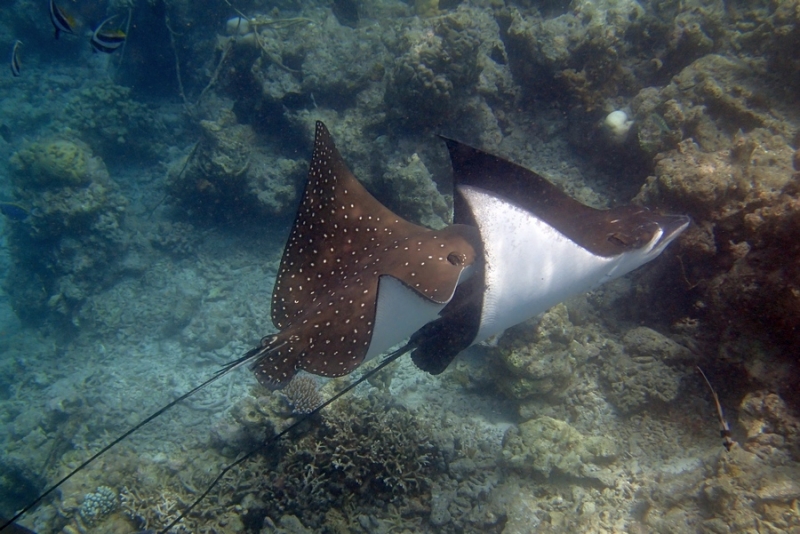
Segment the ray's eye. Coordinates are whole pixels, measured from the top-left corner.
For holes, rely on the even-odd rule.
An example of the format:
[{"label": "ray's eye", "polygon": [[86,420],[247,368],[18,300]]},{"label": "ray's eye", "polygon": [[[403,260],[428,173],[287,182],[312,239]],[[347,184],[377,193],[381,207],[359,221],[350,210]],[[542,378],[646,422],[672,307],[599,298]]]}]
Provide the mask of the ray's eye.
[{"label": "ray's eye", "polygon": [[464,265],[465,261],[465,256],[453,252],[447,255],[447,261],[451,264],[455,266],[460,266]]}]

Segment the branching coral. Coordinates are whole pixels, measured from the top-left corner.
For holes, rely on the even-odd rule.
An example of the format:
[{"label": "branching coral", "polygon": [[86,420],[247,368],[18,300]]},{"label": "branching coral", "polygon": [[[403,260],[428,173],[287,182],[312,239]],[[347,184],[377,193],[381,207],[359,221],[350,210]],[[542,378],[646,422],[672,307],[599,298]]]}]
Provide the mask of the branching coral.
[{"label": "branching coral", "polygon": [[[321,526],[327,510],[333,508],[347,510],[355,507],[383,506],[389,501],[402,508],[411,499],[430,494],[430,478],[436,471],[440,454],[425,426],[418,423],[414,414],[396,405],[388,404],[385,398],[374,397],[370,399],[352,399],[340,402],[335,410],[325,413],[323,421],[310,434],[290,446],[278,465],[262,488],[267,515],[276,519],[287,513],[295,514],[310,528]],[[356,419],[353,413],[361,414]]]}]

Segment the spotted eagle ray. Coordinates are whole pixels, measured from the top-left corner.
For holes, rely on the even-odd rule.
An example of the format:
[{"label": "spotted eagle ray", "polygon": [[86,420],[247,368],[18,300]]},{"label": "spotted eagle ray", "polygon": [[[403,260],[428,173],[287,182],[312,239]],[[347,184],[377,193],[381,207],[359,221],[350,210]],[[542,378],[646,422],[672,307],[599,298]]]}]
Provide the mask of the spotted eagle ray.
[{"label": "spotted eagle ray", "polygon": [[227,472],[277,440],[409,351],[416,366],[433,374],[441,373],[460,351],[550,308],[558,302],[625,274],[658,256],[689,224],[688,216],[662,215],[635,205],[601,211],[581,204],[532,171],[462,143],[446,139],[453,165],[455,190],[454,225],[435,232],[399,218],[369,194],[351,173],[322,122],[318,122],[306,189],[284,252],[273,292],[271,318],[279,333],[264,337],[258,346],[224,367],[209,379],[155,412],[89,458],[0,527],[2,531],[74,475],[125,438],[204,387],[242,365],[249,364],[261,383],[273,389],[285,386],[299,369],[329,377],[348,375],[368,358],[378,355],[410,336],[410,340],[365,374],[287,428],[223,469],[208,488],[161,532],[166,532],[194,508]]}]

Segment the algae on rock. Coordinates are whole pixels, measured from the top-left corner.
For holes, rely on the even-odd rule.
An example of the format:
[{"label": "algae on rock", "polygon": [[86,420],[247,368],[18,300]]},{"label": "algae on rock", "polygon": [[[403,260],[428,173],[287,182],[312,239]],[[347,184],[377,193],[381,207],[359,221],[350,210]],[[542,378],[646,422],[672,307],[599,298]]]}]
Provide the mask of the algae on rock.
[{"label": "algae on rock", "polygon": [[675,364],[692,357],[690,352],[665,336],[645,327],[631,329],[623,336],[622,345],[609,341],[606,345],[606,352],[601,362],[601,376],[607,384],[609,401],[619,410],[624,413],[632,413],[640,410],[653,401],[667,403],[672,401],[677,397],[681,380],[684,374]]},{"label": "algae on rock", "polygon": [[608,472],[602,468],[613,461],[619,452],[613,441],[605,437],[591,436],[584,436],[567,423],[547,416],[543,416],[520,424],[517,428],[512,427],[505,435],[502,452],[504,461],[510,468],[524,472],[534,472],[547,477],[555,474],[595,480],[602,482],[609,479]]},{"label": "algae on rock", "polygon": [[101,160],[93,156],[90,147],[78,139],[60,136],[31,143],[14,154],[10,160],[14,172],[13,176],[15,185],[23,189],[34,187],[52,188],[56,187],[84,185],[96,179],[98,174],[108,174]]},{"label": "algae on rock", "polygon": [[543,314],[542,319],[534,319],[508,330],[503,336],[496,347],[489,349],[492,353],[497,353],[504,365],[503,369],[498,371],[495,381],[500,389],[509,396],[516,399],[525,399],[535,395],[549,395],[556,394],[567,387],[577,366],[585,362],[589,357],[590,349],[575,339],[575,328],[569,318],[567,307],[563,303],[555,306]]}]

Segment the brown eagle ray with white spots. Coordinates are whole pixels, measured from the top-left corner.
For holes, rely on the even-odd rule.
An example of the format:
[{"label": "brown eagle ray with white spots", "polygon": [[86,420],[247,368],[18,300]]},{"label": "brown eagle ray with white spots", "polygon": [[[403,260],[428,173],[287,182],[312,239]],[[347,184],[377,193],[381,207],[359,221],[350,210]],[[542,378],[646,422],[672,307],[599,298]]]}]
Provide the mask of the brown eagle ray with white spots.
[{"label": "brown eagle ray with white spots", "polygon": [[[453,225],[441,230],[432,230],[406,221],[381,204],[358,181],[346,165],[324,124],[317,121],[314,149],[305,191],[283,254],[272,297],[271,318],[279,333],[263,338],[259,346],[248,352],[242,359],[253,361],[251,368],[261,383],[272,388],[284,387],[299,369],[327,377],[348,375],[367,358],[379,354],[402,340],[436,317],[439,311],[450,301],[463,274],[476,261],[477,230],[471,226]],[[411,308],[393,298],[404,291],[410,295]],[[394,299],[378,306],[384,294]],[[429,304],[427,313],[419,311]]]}]

